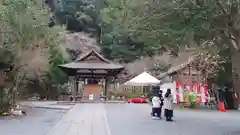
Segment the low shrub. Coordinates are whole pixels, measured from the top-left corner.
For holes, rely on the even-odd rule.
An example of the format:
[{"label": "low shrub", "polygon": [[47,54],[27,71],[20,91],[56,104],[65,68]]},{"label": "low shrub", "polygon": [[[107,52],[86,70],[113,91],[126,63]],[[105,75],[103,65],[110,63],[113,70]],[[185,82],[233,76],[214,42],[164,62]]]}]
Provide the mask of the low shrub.
[{"label": "low shrub", "polygon": [[9,90],[4,88],[1,88],[0,91],[0,116],[5,116],[9,110],[11,106],[10,101],[9,94]]},{"label": "low shrub", "polygon": [[188,92],[187,95],[187,99],[188,107],[191,108],[195,108],[196,107],[198,103],[197,98],[197,94],[193,92]]}]

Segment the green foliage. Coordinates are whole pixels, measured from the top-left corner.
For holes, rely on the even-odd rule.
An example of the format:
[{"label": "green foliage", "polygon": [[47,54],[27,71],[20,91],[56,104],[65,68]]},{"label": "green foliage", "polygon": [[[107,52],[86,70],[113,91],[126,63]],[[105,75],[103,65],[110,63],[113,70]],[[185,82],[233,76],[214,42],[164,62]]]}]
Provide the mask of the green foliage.
[{"label": "green foliage", "polygon": [[[213,42],[219,48],[228,43],[229,35],[235,36],[234,31],[229,25],[229,21],[235,24],[233,28],[236,29],[239,21],[237,21],[238,17],[234,17],[238,12],[237,8],[234,4],[236,0],[229,4],[224,1],[220,0],[209,2],[202,0],[179,1],[169,0],[168,1],[164,0],[159,1],[153,0],[97,0],[86,1],[82,0],[61,0],[58,2],[55,0],[51,0],[55,3],[52,7],[54,15],[53,17],[55,21],[60,24],[66,24],[68,29],[72,31],[81,31],[95,33],[102,46],[103,53],[110,59],[115,59],[127,62],[137,59],[139,56],[150,55],[168,50],[178,51],[187,46],[195,44],[200,45],[204,42]],[[233,11],[229,11],[228,7],[232,7]],[[232,13],[229,16],[228,12]]]},{"label": "green foliage", "polygon": [[187,93],[188,107],[191,108],[195,108],[198,102],[197,99],[197,93],[191,92],[187,92],[186,95]]},{"label": "green foliage", "polygon": [[45,10],[39,5],[35,1],[21,0],[12,1],[10,0],[5,0],[2,10],[0,14],[1,35],[0,48],[1,50],[5,50],[9,52],[8,55],[5,55],[6,59],[11,59],[12,64],[16,64],[16,61],[19,61],[19,57],[27,51],[27,52],[37,47],[49,47],[47,45],[51,46],[56,43],[56,39],[58,32],[62,30],[57,28],[49,29],[48,24],[49,16],[47,10]]},{"label": "green foliage", "polygon": [[67,62],[68,58],[64,56],[62,51],[58,48],[56,48],[58,47],[54,48],[50,51],[51,55],[49,59],[50,65],[51,63],[50,71],[47,72],[45,80],[46,83],[52,85],[64,84],[68,79],[68,77],[59,67],[59,65],[63,64]]},{"label": "green foliage", "polygon": [[1,20],[0,21],[3,34],[4,34],[1,41],[2,41],[2,45],[7,48],[18,47],[16,46],[22,45],[21,48],[24,44],[25,46],[23,47],[30,47],[31,43],[38,37],[44,37],[48,28],[45,26],[48,19],[48,17],[47,12],[46,12],[35,5],[35,3],[31,1],[21,0],[18,0],[14,1],[8,1],[6,2],[8,3],[3,6],[3,10],[0,15]]},{"label": "green foliage", "polygon": [[126,96],[127,99],[135,98],[139,98],[143,95],[140,93],[130,93],[126,94]]},{"label": "green foliage", "polygon": [[9,96],[10,94],[8,89],[1,87],[0,92],[0,116],[5,116],[8,111],[10,107],[10,101]]},{"label": "green foliage", "polygon": [[132,61],[140,57],[140,56],[149,55],[153,55],[153,51],[151,47],[152,46],[147,46],[141,41],[137,39],[137,36],[132,35],[131,31],[128,27],[131,22],[132,13],[135,8],[134,3],[137,1],[131,1],[123,0],[117,1],[119,0],[108,0],[107,2],[106,0],[107,6],[101,10],[101,19],[102,17],[101,27],[102,31],[101,32],[100,41],[102,46],[102,50],[105,55],[109,58],[112,59],[116,59],[121,61],[128,62]]},{"label": "green foliage", "polygon": [[223,50],[220,52],[220,56],[225,57],[226,57],[226,62],[219,66],[223,67],[222,70],[221,69],[218,73],[218,76],[216,78],[216,82],[218,86],[223,87],[224,87],[224,86],[229,88],[230,90],[232,87],[232,65],[230,57],[230,50],[228,49],[224,49],[226,50]]},{"label": "green foliage", "polygon": [[159,1],[153,0],[148,0],[143,4],[141,6],[140,11],[131,12],[132,16],[128,28],[131,29],[132,35],[136,36],[144,42],[144,45],[149,46],[158,50],[168,50],[177,51],[188,48],[195,48],[195,54],[200,61],[201,61],[199,65],[201,70],[207,78],[210,78],[215,80],[220,72],[224,71],[225,63],[231,63],[225,55],[218,55],[225,49],[232,48],[228,55],[234,54],[234,50],[240,50],[240,45],[238,41],[240,29],[240,17],[239,6],[240,4],[238,0],[227,1],[221,0],[215,0],[211,1],[205,0],[182,0],[178,1],[174,0],[163,0]]},{"label": "green foliage", "polygon": [[[2,61],[9,64],[13,66],[12,70],[8,73],[6,77],[7,82],[5,87],[9,88],[12,96],[9,98],[14,101],[10,102],[14,105],[17,92],[22,79],[27,80],[27,78],[24,78],[26,74],[31,73],[37,74],[34,79],[38,80],[40,85],[42,80],[42,73],[46,72],[48,69],[41,69],[48,66],[48,62],[46,58],[48,57],[49,53],[55,46],[59,45],[60,40],[58,39],[59,34],[63,29],[59,27],[55,27],[51,28],[48,27],[49,17],[49,13],[47,9],[43,8],[39,1],[31,0],[14,0],[16,1],[8,0],[1,0],[0,3],[1,8],[0,17],[0,25],[1,35],[0,48],[1,56],[5,55],[4,56]],[[44,56],[40,61],[45,61],[46,65],[39,65],[36,70],[36,65],[31,65],[32,57],[36,56],[35,52],[41,52],[39,57]],[[24,70],[25,67],[30,67],[30,70]],[[40,70],[45,71],[38,74],[37,73]]]},{"label": "green foliage", "polygon": [[[48,28],[49,14],[45,8],[44,10],[40,4],[36,1],[22,0],[10,1],[12,0],[5,0],[3,5],[2,11],[0,14],[1,33],[2,32],[0,44],[0,51],[9,53],[3,53],[5,61],[9,61],[11,65],[14,65],[13,70],[15,76],[18,76],[21,68],[27,65],[31,58],[35,55],[34,51],[38,49],[47,50],[45,55],[48,55],[48,50],[59,43],[58,36],[59,32],[64,30],[58,27]],[[27,57],[24,55],[29,55]],[[14,82],[14,80],[11,81]],[[24,74],[26,73],[21,73]]]},{"label": "green foliage", "polygon": [[213,42],[215,46],[220,48],[226,45],[235,47],[239,46],[236,40],[238,38],[239,24],[239,1],[235,0],[228,2],[221,0],[208,1],[204,0],[180,0],[182,1],[168,0],[169,1],[162,0],[161,2],[154,0],[147,0],[145,5],[142,6],[142,11],[134,15],[136,19],[133,27],[136,35],[140,33],[142,39],[147,40],[145,39],[156,41],[155,44],[171,49],[176,49],[183,48],[187,46],[194,46],[196,43],[199,47],[202,43],[209,42]]},{"label": "green foliage", "polygon": [[93,0],[88,1],[84,0],[62,0],[56,1],[58,0],[53,0],[54,2],[54,6],[52,7],[53,11],[53,16],[52,21],[53,21],[57,24],[66,25],[67,30],[72,31],[76,31],[78,32],[83,31],[89,33],[93,33],[97,34],[99,31],[100,33],[98,25],[99,23],[99,8],[100,8],[102,4],[101,1]]},{"label": "green foliage", "polygon": [[143,0],[139,1],[123,0],[93,0],[89,1],[81,0],[60,0],[57,4],[56,0],[52,0],[54,4],[47,3],[55,6],[51,6],[53,10],[53,16],[52,21],[56,24],[65,24],[68,30],[76,32],[86,32],[95,35],[100,43],[103,53],[107,58],[125,62],[129,62],[135,60],[141,56],[148,55],[154,55],[155,50],[150,43],[146,46],[145,42],[136,36],[132,35],[131,29],[128,28],[132,22],[133,12],[141,10],[137,8],[139,3],[143,4],[144,2]]}]

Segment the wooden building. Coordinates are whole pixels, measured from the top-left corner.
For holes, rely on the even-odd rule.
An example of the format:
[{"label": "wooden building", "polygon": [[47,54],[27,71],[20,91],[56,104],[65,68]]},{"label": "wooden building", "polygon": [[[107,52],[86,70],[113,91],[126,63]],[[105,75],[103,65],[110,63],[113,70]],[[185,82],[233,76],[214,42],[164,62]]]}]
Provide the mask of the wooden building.
[{"label": "wooden building", "polygon": [[[73,97],[75,101],[75,98],[78,91],[79,93],[79,83],[80,81],[84,83],[83,90],[80,95],[82,100],[87,100],[90,93],[93,94],[96,100],[99,100],[101,96],[106,97],[107,95],[107,90],[108,82],[109,82],[115,79],[118,74],[124,69],[124,67],[120,65],[112,63],[112,62],[106,59],[96,51],[92,51],[83,55],[78,59],[77,59],[73,62],[67,64],[61,65],[60,66],[74,81],[74,88],[72,92]],[[100,94],[103,93],[103,95]]]},{"label": "wooden building", "polygon": [[206,84],[207,82],[207,78],[206,78],[202,75],[201,71],[198,70],[195,63],[196,61],[193,59],[189,59],[189,60],[177,66],[170,68],[167,72],[163,73],[156,78],[163,80],[161,81],[164,82],[170,82],[177,81],[182,82],[182,83],[187,85],[188,84],[194,84],[192,83],[199,84]]}]

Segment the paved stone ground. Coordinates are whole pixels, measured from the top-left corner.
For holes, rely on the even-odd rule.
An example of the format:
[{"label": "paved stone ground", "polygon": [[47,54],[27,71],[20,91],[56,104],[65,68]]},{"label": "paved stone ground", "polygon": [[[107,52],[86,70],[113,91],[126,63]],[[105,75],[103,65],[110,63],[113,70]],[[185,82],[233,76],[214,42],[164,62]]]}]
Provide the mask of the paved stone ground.
[{"label": "paved stone ground", "polygon": [[111,135],[111,134],[108,123],[107,122],[106,114],[104,106],[104,104],[99,103],[95,104],[92,103],[88,104],[77,104],[69,111],[67,115],[65,115],[59,123],[53,128],[51,130],[47,135]]},{"label": "paved stone ground", "polygon": [[21,104],[19,105],[23,106],[27,106],[35,108],[39,108],[52,109],[63,109],[68,110],[72,108],[74,104],[58,104],[58,102],[56,101],[23,101],[19,103]]},{"label": "paved stone ground", "polygon": [[151,109],[149,105],[143,104],[106,104],[107,115],[112,135],[240,135],[240,112],[232,112],[222,113],[214,111],[202,111],[198,110],[194,111],[188,110],[175,110],[174,113],[175,118],[175,122],[170,123],[163,120],[152,120],[150,116],[150,111]]},{"label": "paved stone ground", "polygon": [[15,117],[11,116],[7,117],[0,117],[0,135],[44,135],[61,119],[63,115],[67,113],[67,110],[45,109],[34,108],[32,109],[28,109],[27,112],[28,113],[27,116],[19,117]]},{"label": "paved stone ground", "polygon": [[212,111],[204,111],[178,110],[174,111],[174,116],[175,122],[167,122],[163,120],[151,120],[150,113],[151,107],[146,104],[111,104],[92,103],[88,104],[76,104],[65,116],[66,110],[46,109],[37,109],[25,117],[12,119],[8,117],[0,119],[0,135],[240,135],[240,112],[231,112],[223,113]]}]

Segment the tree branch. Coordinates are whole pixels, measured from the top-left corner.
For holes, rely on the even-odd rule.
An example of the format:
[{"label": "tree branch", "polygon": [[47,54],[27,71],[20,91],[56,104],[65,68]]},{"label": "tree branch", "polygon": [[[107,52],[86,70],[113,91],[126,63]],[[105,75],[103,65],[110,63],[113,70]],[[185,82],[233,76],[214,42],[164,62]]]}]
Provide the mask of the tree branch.
[{"label": "tree branch", "polygon": [[219,0],[215,0],[216,2],[216,3],[224,14],[227,14],[227,12],[224,8],[224,7]]},{"label": "tree branch", "polygon": [[238,45],[237,39],[233,36],[232,35],[230,32],[226,32],[226,30],[224,33],[226,37],[227,37],[234,48],[238,51],[240,50],[240,47]]}]

